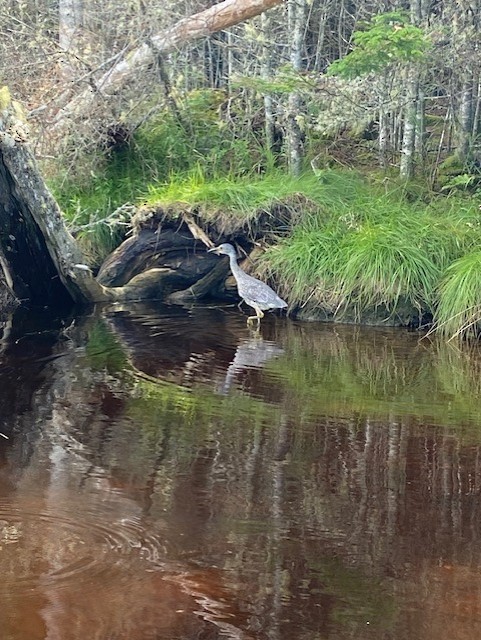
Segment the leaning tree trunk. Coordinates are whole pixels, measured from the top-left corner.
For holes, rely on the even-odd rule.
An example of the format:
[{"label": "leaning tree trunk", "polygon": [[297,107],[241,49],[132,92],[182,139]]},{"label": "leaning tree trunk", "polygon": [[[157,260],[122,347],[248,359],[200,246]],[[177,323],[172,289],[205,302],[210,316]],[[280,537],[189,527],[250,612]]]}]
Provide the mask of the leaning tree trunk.
[{"label": "leaning tree trunk", "polygon": [[53,128],[57,134],[62,131],[70,120],[87,116],[95,100],[105,98],[114,95],[126,85],[147,66],[152,64],[159,53],[166,53],[189,42],[212,34],[254,17],[271,8],[281,4],[284,0],[224,0],[203,11],[183,19],[164,32],[154,35],[146,42],[115,63],[116,64],[97,81],[90,84],[88,88],[76,95],[58,114]]},{"label": "leaning tree trunk", "polygon": [[[45,184],[26,141],[28,136],[27,127],[21,117],[21,108],[10,99],[9,90],[5,87],[0,90],[0,269],[8,286],[14,297],[34,306],[58,306],[64,303],[89,303],[101,301],[113,301],[165,299],[172,294],[178,300],[202,298],[226,279],[226,266],[204,250],[213,246],[213,242],[188,214],[183,215],[182,234],[168,233],[161,237],[161,225],[144,235],[138,234],[124,246],[123,257],[125,261],[122,278],[108,278],[105,267],[98,280],[94,279],[75,241],[66,228],[58,205]],[[107,267],[116,271],[118,251],[114,253]],[[158,266],[157,259],[164,253],[168,254],[166,264]],[[166,236],[172,246],[166,249],[163,245]],[[183,245],[180,253],[174,250],[179,242]],[[180,229],[178,219],[175,226]]]},{"label": "leaning tree trunk", "polygon": [[42,179],[34,158],[26,142],[28,135],[27,128],[22,118],[20,106],[11,100],[7,87],[0,88],[0,262],[7,284],[17,299],[28,299],[31,303],[45,305],[69,301],[80,302],[111,299],[108,291],[95,281],[89,271],[85,269],[83,257],[73,238],[65,228],[58,205]]}]

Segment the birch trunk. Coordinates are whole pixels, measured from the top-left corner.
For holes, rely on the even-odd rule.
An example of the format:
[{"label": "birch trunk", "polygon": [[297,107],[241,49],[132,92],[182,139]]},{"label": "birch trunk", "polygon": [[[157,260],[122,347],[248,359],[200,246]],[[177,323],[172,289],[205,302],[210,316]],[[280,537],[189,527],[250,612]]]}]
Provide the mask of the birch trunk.
[{"label": "birch trunk", "polygon": [[418,109],[418,91],[419,85],[416,68],[409,69],[407,84],[407,102],[405,110],[403,136],[401,153],[400,172],[401,178],[408,180],[412,178],[414,174],[414,158]]},{"label": "birch trunk", "polygon": [[[289,165],[291,173],[296,176],[301,173],[303,156],[303,151],[302,132],[298,122],[301,115],[301,97],[298,91],[294,91],[289,94],[287,114],[287,135],[288,143]],[[290,51],[290,59],[292,67],[295,72],[300,72],[302,68],[302,51],[305,22],[305,0],[288,0],[289,33],[291,34]]]}]

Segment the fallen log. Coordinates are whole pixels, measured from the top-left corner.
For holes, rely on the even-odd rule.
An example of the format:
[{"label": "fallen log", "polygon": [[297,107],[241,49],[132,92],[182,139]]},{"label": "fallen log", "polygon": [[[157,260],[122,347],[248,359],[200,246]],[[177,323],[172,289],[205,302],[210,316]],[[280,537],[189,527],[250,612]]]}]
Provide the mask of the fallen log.
[{"label": "fallen log", "polygon": [[210,7],[193,15],[183,18],[169,29],[153,35],[146,41],[119,60],[97,80],[92,79],[86,88],[75,95],[57,114],[51,130],[58,135],[65,132],[70,124],[86,118],[98,99],[104,101],[119,92],[148,66],[152,64],[159,54],[164,54],[181,47],[196,39],[202,38],[250,19],[278,5],[282,4],[283,0],[223,0]]}]

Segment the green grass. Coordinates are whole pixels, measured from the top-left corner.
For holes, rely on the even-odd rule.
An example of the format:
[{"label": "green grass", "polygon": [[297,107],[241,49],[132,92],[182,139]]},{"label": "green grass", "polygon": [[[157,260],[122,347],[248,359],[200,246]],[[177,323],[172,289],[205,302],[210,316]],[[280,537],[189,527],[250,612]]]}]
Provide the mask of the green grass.
[{"label": "green grass", "polygon": [[448,266],[439,288],[439,302],[436,317],[436,328],[440,333],[449,338],[468,336],[478,336],[480,332],[481,320],[481,250],[476,250],[464,255]]},{"label": "green grass", "polygon": [[223,213],[245,219],[252,218],[263,212],[270,212],[274,203],[289,203],[296,195],[304,197],[304,204],[310,202],[309,211],[318,214],[323,207],[331,207],[343,197],[347,198],[354,197],[356,186],[362,184],[360,178],[353,172],[342,184],[337,180],[328,185],[322,184],[314,174],[309,173],[296,178],[281,171],[273,171],[262,176],[250,175],[241,177],[229,176],[217,176],[210,178],[199,168],[184,177],[172,176],[168,182],[150,185],[146,201],[148,205],[166,205],[173,202],[183,203],[188,206],[200,208],[207,219],[214,219]]},{"label": "green grass", "polygon": [[53,185],[55,195],[74,227],[84,227],[76,234],[94,263],[99,264],[121,239],[124,228],[104,222],[116,209],[127,202],[163,207],[175,211],[194,209],[219,229],[235,229],[256,222],[260,214],[271,215],[276,207],[284,207],[287,222],[277,242],[268,248],[258,267],[258,275],[271,278],[292,307],[308,304],[341,317],[348,308],[360,318],[365,311],[381,306],[390,313],[405,304],[434,316],[436,325],[445,336],[476,334],[481,313],[477,274],[481,271],[477,248],[481,243],[481,218],[477,203],[467,196],[433,198],[429,204],[413,197],[408,187],[384,180],[364,179],[358,172],[326,170],[305,173],[298,178],[291,177],[282,169],[273,169],[265,154],[255,157],[256,142],[236,141],[232,131],[220,129],[217,114],[219,95],[200,92],[192,96],[185,112],[189,115],[188,128],[166,111],[139,129],[129,146],[111,153],[92,173],[90,180],[77,184],[66,182]]},{"label": "green grass", "polygon": [[291,235],[267,250],[260,272],[264,276],[272,276],[278,283],[281,293],[294,305],[309,304],[340,316],[348,307],[359,315],[380,306],[394,313],[400,304],[409,304],[413,309],[434,314],[437,325],[448,335],[464,335],[475,327],[481,310],[481,287],[476,287],[476,270],[481,275],[481,260],[467,257],[481,242],[480,217],[477,205],[474,201],[443,198],[428,205],[407,203],[400,191],[380,192],[375,186],[364,184],[356,193],[355,198],[341,199],[329,211],[329,215],[312,216],[302,219]]}]

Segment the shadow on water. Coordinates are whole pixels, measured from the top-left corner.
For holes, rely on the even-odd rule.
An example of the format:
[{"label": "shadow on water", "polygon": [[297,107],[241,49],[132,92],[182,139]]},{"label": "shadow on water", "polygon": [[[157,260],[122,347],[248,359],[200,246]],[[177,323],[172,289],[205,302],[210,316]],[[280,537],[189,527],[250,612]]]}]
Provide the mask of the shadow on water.
[{"label": "shadow on water", "polygon": [[223,638],[363,640],[478,639],[481,633],[481,379],[479,347],[458,349],[406,331],[303,324],[268,316],[258,331],[249,330],[237,308],[132,305],[100,308],[74,319],[18,313],[5,328],[0,347],[0,607],[1,640],[166,639]]}]

